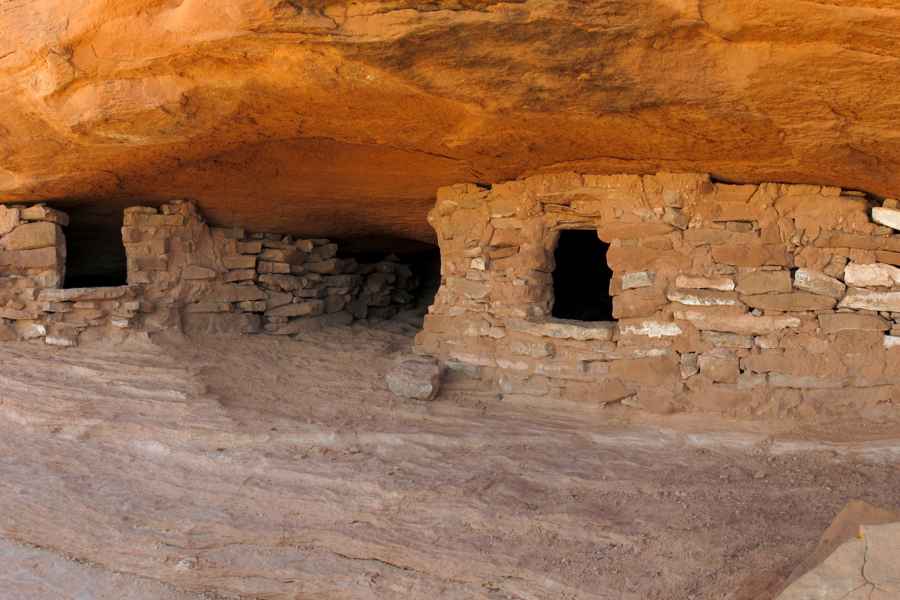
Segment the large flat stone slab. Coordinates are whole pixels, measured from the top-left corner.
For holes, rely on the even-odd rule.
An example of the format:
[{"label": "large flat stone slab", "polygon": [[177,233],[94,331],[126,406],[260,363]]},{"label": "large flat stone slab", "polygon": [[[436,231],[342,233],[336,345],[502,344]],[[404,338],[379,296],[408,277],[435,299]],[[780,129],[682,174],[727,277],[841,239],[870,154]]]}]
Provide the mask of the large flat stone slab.
[{"label": "large flat stone slab", "polygon": [[872,210],[872,218],[875,222],[886,226],[896,230],[900,230],[900,210],[883,207],[874,207]]},{"label": "large flat stone slab", "polygon": [[868,600],[895,600],[900,597],[900,522],[887,524],[861,526],[856,537],[844,543],[818,565],[795,581],[776,600],[845,600],[849,599]]},{"label": "large flat stone slab", "polygon": [[861,501],[851,501],[837,516],[822,536],[814,552],[795,569],[786,588],[776,600],[884,600],[900,598],[900,520],[900,514],[873,506]]},{"label": "large flat stone slab", "polygon": [[879,292],[860,289],[851,289],[837,307],[842,308],[849,308],[866,310],[896,312],[900,312],[900,292]]},{"label": "large flat stone slab", "polygon": [[789,316],[754,316],[749,314],[729,315],[696,309],[688,309],[681,311],[675,311],[675,318],[681,320],[687,320],[700,330],[705,331],[712,331],[727,332],[745,335],[764,335],[788,328],[799,328],[801,323],[800,318]]},{"label": "large flat stone slab", "polygon": [[581,341],[592,340],[607,341],[612,339],[617,328],[616,322],[588,322],[560,319],[551,319],[543,322],[533,322],[521,320],[512,320],[507,323],[507,327],[512,331],[516,331],[533,335],[563,339],[569,339]]},{"label": "large flat stone slab", "polygon": [[852,263],[845,268],[844,276],[844,280],[847,285],[857,287],[890,287],[900,281],[900,268],[892,265],[877,263],[864,264]]}]

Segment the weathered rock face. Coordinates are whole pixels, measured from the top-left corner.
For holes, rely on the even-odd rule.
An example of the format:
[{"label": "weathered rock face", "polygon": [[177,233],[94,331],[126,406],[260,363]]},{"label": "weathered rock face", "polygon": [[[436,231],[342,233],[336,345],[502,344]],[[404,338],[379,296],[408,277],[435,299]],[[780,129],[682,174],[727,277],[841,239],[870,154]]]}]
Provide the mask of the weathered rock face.
[{"label": "weathered rock face", "polygon": [[474,0],[340,2],[275,0],[232,0],[225,2],[134,0],[14,0],[3,3],[0,19],[0,199],[100,200],[124,207],[136,198],[159,203],[178,197],[194,198],[215,223],[314,236],[388,235],[430,240],[425,214],[437,187],[459,181],[499,181],[549,169],[600,173],[702,170],[730,180],[830,183],[890,196],[900,193],[900,139],[891,83],[900,77],[897,54],[900,11],[878,0],[862,0],[856,4],[661,0],[578,2],[532,0],[498,3]]}]

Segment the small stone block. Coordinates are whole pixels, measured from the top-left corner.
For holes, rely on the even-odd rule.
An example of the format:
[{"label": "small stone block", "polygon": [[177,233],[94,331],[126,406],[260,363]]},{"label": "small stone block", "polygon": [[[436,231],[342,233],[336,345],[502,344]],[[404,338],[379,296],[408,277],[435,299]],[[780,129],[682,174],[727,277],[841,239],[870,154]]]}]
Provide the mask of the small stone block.
[{"label": "small stone block", "polygon": [[238,256],[227,256],[223,258],[223,264],[228,270],[256,269],[257,257],[253,255],[240,255]]},{"label": "small stone block", "polygon": [[41,221],[53,223],[64,227],[69,225],[69,216],[62,212],[48,207],[44,205],[36,205],[31,207],[26,208],[21,211],[21,219],[27,221]]},{"label": "small stone block", "polygon": [[392,393],[401,398],[428,401],[433,400],[439,392],[443,370],[440,365],[434,358],[421,356],[407,356],[399,359],[394,367],[387,374],[385,378],[388,387]]},{"label": "small stone block", "polygon": [[238,309],[245,312],[260,313],[265,312],[267,308],[267,304],[266,301],[246,301],[238,303]]},{"label": "small stone block", "polygon": [[236,246],[237,252],[240,254],[259,254],[262,250],[262,241],[247,241],[245,242],[238,242]]},{"label": "small stone block", "polygon": [[213,270],[208,268],[196,265],[187,265],[182,271],[182,278],[188,280],[207,280],[215,278],[217,273]]},{"label": "small stone block", "polygon": [[281,262],[261,261],[257,264],[257,271],[262,274],[287,274],[291,273],[291,265],[287,263]]},{"label": "small stone block", "polygon": [[256,279],[257,275],[257,271],[254,269],[240,269],[238,270],[230,270],[225,274],[224,279],[226,282],[230,282],[251,281]]},{"label": "small stone block", "polygon": [[655,273],[647,271],[639,271],[637,272],[633,272],[625,273],[622,278],[622,290],[649,287],[653,285],[655,277]]}]

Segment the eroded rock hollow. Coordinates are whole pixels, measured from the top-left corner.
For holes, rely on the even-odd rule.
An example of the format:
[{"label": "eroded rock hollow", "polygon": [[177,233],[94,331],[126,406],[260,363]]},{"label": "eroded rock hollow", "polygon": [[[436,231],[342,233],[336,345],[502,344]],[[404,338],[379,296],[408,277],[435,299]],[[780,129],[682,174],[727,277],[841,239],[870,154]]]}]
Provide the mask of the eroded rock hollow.
[{"label": "eroded rock hollow", "polygon": [[546,171],[650,173],[661,170],[707,172],[727,181],[832,184],[887,196],[900,194],[898,127],[892,83],[900,78],[897,58],[900,13],[891,2],[786,3],[780,0],[611,0],[602,2],[441,0],[352,2],[263,0],[200,1],[11,0],[0,11],[0,199],[18,201],[59,200],[72,204],[93,201],[118,207],[192,198],[214,224],[313,237],[434,240],[425,218],[438,187],[459,182],[497,182]]},{"label": "eroded rock hollow", "polygon": [[[897,473],[900,364],[900,129],[895,84],[900,78],[900,3],[896,0],[370,0],[0,0],[0,514],[0,597],[305,598],[734,598],[896,598]],[[817,535],[849,497],[886,509],[851,504],[809,555]]]}]

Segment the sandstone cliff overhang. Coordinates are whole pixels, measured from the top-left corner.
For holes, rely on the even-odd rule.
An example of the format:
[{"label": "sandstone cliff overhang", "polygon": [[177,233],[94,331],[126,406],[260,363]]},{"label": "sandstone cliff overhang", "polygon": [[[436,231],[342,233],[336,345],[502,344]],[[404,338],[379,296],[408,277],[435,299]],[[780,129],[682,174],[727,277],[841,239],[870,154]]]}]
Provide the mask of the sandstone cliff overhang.
[{"label": "sandstone cliff overhang", "polygon": [[213,223],[318,237],[390,236],[431,241],[425,215],[439,186],[458,182],[501,181],[539,172],[647,173],[659,170],[709,172],[729,182],[785,181],[839,185],[891,197],[900,194],[898,115],[892,83],[900,80],[900,11],[875,0],[861,0],[852,6],[830,3],[641,0],[604,2],[439,0],[432,1],[296,2],[282,0],[176,1],[37,0],[4,2],[0,22],[0,201],[61,200],[74,203],[100,201],[124,208],[139,200],[157,205],[176,198],[194,199]]}]

